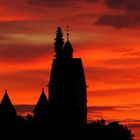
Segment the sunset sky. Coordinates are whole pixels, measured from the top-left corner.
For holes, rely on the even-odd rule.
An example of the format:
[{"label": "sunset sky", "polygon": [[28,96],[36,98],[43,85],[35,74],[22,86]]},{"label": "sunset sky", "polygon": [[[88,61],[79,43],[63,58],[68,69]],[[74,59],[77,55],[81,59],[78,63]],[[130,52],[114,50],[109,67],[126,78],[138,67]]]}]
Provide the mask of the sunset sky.
[{"label": "sunset sky", "polygon": [[54,54],[54,41],[56,30],[58,26],[62,27],[64,37],[66,42],[66,36],[67,24],[70,28],[70,40],[74,49],[74,57],[80,57],[83,61],[88,88],[88,102],[89,110],[88,119],[97,119],[102,118],[109,120],[119,120],[122,122],[127,124],[133,130],[136,135],[136,140],[140,140],[138,133],[140,129],[140,0],[58,0],[0,0],[0,99],[2,99],[6,88],[13,104],[36,104],[41,92],[43,86],[48,96],[48,91],[47,87],[49,79],[52,61]]}]

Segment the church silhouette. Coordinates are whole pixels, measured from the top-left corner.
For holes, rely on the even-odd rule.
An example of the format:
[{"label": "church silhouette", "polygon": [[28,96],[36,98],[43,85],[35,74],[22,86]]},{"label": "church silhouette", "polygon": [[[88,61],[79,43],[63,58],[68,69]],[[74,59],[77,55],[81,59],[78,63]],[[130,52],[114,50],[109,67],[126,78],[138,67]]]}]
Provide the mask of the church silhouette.
[{"label": "church silhouette", "polygon": [[[86,86],[85,76],[81,58],[73,58],[73,49],[71,44],[69,40],[69,33],[67,33],[67,40],[65,44],[64,43],[63,35],[60,27],[58,27],[55,40],[55,57],[53,60],[52,67],[49,84],[49,102],[50,106],[51,122],[54,122],[54,124],[58,124],[57,126],[61,125],[62,127],[62,122],[69,122],[68,126],[75,127],[82,127],[86,125],[87,117],[87,111]],[[63,123],[64,127],[66,127],[65,124],[67,123]]]},{"label": "church silhouette", "polygon": [[48,88],[49,95],[48,100],[44,92],[44,88],[42,88],[42,92],[38,101],[33,111],[33,116],[27,115],[25,118],[17,114],[15,109],[9,98],[8,94],[6,89],[3,99],[0,104],[0,138],[7,139],[38,139],[40,140],[45,138],[56,139],[72,139],[84,139],[88,140],[92,139],[97,140],[134,140],[133,135],[129,129],[125,126],[121,125],[117,122],[112,122],[106,125],[105,121],[102,119],[97,121],[89,122],[87,124],[87,89],[83,65],[81,58],[73,58],[73,49],[71,44],[69,40],[69,34],[67,31],[67,40],[65,44],[64,41],[63,34],[59,26],[56,33],[55,44],[54,42],[55,53],[53,61],[52,66]]},{"label": "church silhouette", "polygon": [[[49,98],[47,99],[43,88],[39,99],[33,111],[34,116],[34,120],[37,125],[41,127],[57,128],[65,128],[67,127],[80,128],[84,127],[87,123],[87,102],[86,83],[84,71],[82,63],[82,60],[79,58],[73,58],[73,49],[71,44],[69,40],[69,34],[67,31],[67,40],[65,44],[64,41],[63,34],[61,28],[62,27],[58,27],[56,34],[56,35],[54,46],[55,50],[55,55],[53,60],[50,78],[48,87],[49,91]],[[7,121],[7,119],[12,122],[15,117],[16,117],[16,113],[15,109],[10,100],[8,96],[7,89],[3,98],[1,102],[0,110],[2,115]]]}]

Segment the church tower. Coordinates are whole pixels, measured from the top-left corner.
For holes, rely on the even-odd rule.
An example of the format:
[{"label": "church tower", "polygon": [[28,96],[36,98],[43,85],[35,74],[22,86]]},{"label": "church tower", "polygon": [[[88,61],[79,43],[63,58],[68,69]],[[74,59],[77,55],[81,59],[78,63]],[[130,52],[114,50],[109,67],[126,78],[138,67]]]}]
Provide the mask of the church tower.
[{"label": "church tower", "polygon": [[[55,127],[56,126],[67,127],[77,128],[75,127],[83,127],[87,122],[87,102],[86,83],[84,71],[82,61],[80,58],[73,58],[73,49],[71,44],[69,40],[69,33],[67,33],[67,41],[65,44],[62,52],[63,52],[59,58],[62,58],[58,60],[56,56],[53,60],[50,78],[49,85],[49,97],[50,113],[52,121],[52,126],[54,122]],[[60,45],[56,46],[58,43],[62,45],[62,38],[57,40],[57,36],[55,40],[56,41],[55,46],[55,48],[57,48],[62,49],[62,46],[58,47]]]}]

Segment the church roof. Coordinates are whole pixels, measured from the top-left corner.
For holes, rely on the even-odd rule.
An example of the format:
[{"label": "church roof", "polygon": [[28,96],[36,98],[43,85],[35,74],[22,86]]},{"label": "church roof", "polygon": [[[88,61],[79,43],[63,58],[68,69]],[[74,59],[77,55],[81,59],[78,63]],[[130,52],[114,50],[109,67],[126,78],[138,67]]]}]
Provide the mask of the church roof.
[{"label": "church roof", "polygon": [[42,111],[44,111],[45,108],[45,111],[48,107],[48,101],[44,91],[44,89],[42,89],[42,92],[36,106],[35,107],[33,111],[34,113]]},{"label": "church roof", "polygon": [[5,93],[1,102],[1,107],[4,112],[8,113],[12,113],[16,114],[16,111],[8,95],[7,90],[5,90]]}]

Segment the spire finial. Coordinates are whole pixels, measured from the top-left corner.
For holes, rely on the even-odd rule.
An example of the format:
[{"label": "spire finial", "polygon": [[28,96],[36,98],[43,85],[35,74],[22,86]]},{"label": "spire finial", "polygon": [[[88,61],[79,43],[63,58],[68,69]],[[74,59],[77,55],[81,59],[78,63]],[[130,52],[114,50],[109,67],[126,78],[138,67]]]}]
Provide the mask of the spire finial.
[{"label": "spire finial", "polygon": [[7,89],[5,89],[5,93],[7,93]]},{"label": "spire finial", "polygon": [[69,26],[67,26],[67,41],[69,41]]},{"label": "spire finial", "polygon": [[44,88],[42,88],[42,92],[44,92]]}]

